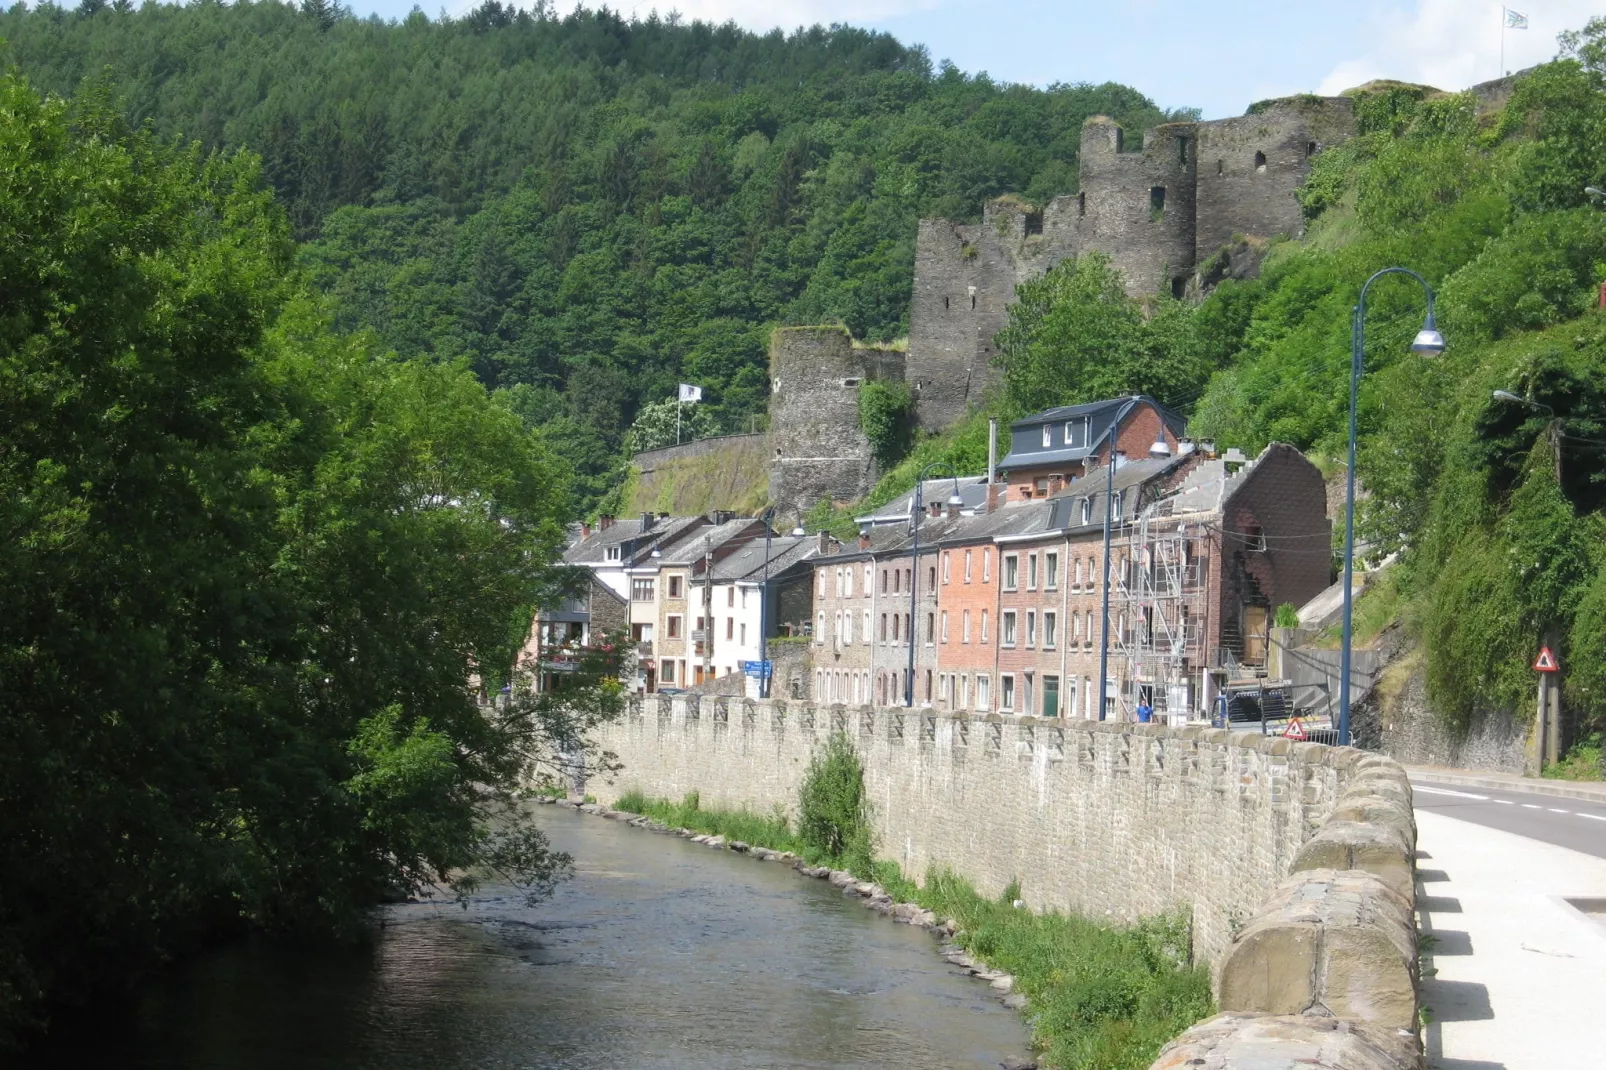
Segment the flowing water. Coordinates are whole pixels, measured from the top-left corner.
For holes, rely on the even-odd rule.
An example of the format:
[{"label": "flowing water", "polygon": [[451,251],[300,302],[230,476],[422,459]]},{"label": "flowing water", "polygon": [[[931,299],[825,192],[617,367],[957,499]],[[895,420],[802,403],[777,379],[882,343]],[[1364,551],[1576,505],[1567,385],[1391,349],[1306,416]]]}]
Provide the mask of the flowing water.
[{"label": "flowing water", "polygon": [[77,1027],[41,1065],[239,1070],[424,1068],[428,1070],[708,1070],[712,1068],[983,1068],[1026,1055],[1026,1030],[982,985],[942,965],[928,933],[871,913],[824,882],[803,879],[788,869],[550,806],[536,814],[558,848],[574,854],[577,874],[548,901],[528,908],[518,896],[487,889],[467,905],[409,904],[388,908],[374,944],[361,952],[292,950],[263,943],[237,946],[194,961],[93,1031]]}]

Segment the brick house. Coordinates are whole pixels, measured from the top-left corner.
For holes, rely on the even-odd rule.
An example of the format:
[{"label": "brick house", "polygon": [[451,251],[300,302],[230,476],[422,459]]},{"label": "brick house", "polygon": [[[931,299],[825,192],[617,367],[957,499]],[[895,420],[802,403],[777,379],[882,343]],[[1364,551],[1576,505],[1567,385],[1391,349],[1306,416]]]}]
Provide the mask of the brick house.
[{"label": "brick house", "polygon": [[1112,449],[1130,458],[1146,457],[1157,440],[1164,439],[1172,456],[1177,456],[1185,426],[1183,418],[1147,396],[1134,396],[1054,408],[1016,421],[1010,425],[1010,449],[999,465],[1007,483],[1009,501],[1047,498],[1058,494],[1071,481],[1105,465]]}]

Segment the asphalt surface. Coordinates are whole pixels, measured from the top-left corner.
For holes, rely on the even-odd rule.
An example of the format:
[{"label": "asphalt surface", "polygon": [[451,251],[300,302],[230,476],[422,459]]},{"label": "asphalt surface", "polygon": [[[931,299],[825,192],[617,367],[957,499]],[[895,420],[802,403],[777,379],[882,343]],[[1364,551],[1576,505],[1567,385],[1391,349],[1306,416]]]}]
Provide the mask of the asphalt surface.
[{"label": "asphalt surface", "polygon": [[1506,832],[1606,859],[1606,804],[1519,791],[1486,788],[1453,787],[1427,783],[1412,777],[1415,809]]}]

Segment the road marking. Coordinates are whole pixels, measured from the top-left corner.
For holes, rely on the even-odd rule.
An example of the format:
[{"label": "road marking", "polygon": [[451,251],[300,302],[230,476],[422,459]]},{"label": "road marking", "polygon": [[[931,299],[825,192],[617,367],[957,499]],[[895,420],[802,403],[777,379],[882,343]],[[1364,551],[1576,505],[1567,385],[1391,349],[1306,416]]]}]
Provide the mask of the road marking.
[{"label": "road marking", "polygon": [[1600,821],[1606,821],[1606,815],[1599,815],[1579,812],[1577,816]]},{"label": "road marking", "polygon": [[1563,814],[1567,814],[1571,812],[1564,809],[1557,808],[1551,807],[1547,808],[1552,812]]},{"label": "road marking", "polygon": [[1412,790],[1423,793],[1457,797],[1485,801],[1489,800],[1489,796],[1458,791],[1414,785]]},{"label": "road marking", "polygon": [[1494,799],[1494,801],[1500,804],[1507,805],[1516,805],[1513,800],[1499,799]]},{"label": "road marking", "polygon": [[1538,809],[1544,809],[1543,807],[1535,804],[1520,804],[1525,808],[1540,810]]}]

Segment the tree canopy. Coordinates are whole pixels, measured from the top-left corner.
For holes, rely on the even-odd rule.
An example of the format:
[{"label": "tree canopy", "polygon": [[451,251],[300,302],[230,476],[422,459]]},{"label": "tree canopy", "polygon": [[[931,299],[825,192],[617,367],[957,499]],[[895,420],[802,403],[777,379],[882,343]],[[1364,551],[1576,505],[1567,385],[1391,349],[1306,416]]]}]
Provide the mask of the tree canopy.
[{"label": "tree canopy", "polygon": [[967,75],[883,34],[842,26],[763,35],[675,18],[626,19],[608,9],[522,10],[491,0],[462,18],[355,19],[335,5],[265,3],[145,5],[134,11],[14,7],[0,14],[0,54],[44,89],[69,94],[85,79],[109,81],[129,118],[214,148],[246,147],[262,156],[265,178],[287,205],[304,263],[344,329],[365,327],[403,357],[465,361],[492,388],[528,387],[519,404],[557,455],[583,476],[574,493],[590,509],[611,482],[639,406],[672,397],[678,381],[701,384],[713,431],[744,432],[767,407],[766,340],[775,324],[842,321],[859,337],[880,342],[906,334],[918,217],[976,218],[985,199],[1012,190],[1039,201],[1074,189],[1082,120],[1099,112],[1143,128],[1168,116],[1124,85],[1056,85],[1043,90]]},{"label": "tree canopy", "polygon": [[289,224],[250,153],[213,153],[126,125],[104,96],[44,100],[17,77],[0,79],[0,397],[0,691],[0,845],[0,1044],[37,1020],[43,1006],[129,976],[196,936],[236,926],[343,928],[380,895],[422,891],[488,864],[539,891],[564,862],[510,818],[511,790],[537,776],[557,734],[571,748],[618,703],[605,650],[562,710],[515,690],[508,708],[488,717],[468,683],[477,671],[493,689],[509,677],[535,605],[568,582],[552,564],[564,539],[562,476],[542,442],[459,363],[396,360],[363,336],[340,336],[297,281]]}]

